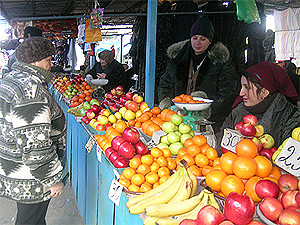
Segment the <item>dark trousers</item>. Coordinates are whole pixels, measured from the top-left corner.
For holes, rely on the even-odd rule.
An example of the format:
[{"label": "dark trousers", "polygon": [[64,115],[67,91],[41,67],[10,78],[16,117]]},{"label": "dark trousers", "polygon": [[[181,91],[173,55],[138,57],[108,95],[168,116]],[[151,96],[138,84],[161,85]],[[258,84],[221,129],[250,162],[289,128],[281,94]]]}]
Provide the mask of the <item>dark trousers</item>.
[{"label": "dark trousers", "polygon": [[40,203],[30,204],[17,203],[17,216],[15,225],[45,225],[46,223],[45,218],[50,200],[51,199],[48,200]]}]

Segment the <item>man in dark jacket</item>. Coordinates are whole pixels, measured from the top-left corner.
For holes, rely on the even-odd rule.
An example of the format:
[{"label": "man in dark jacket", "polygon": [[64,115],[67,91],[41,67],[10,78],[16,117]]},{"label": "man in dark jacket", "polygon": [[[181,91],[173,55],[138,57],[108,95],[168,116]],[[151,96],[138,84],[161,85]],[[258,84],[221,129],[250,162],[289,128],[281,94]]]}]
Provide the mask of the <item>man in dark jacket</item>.
[{"label": "man in dark jacket", "polygon": [[218,132],[223,121],[232,109],[231,107],[234,100],[237,97],[239,88],[239,79],[235,71],[234,66],[230,57],[228,49],[220,42],[216,42],[215,32],[211,22],[207,17],[201,17],[195,22],[191,30],[191,39],[177,43],[169,47],[167,53],[170,59],[165,72],[161,78],[158,91],[158,96],[160,103],[160,108],[168,108],[172,104],[171,100],[176,96],[182,94],[190,94],[196,97],[200,91],[205,93],[208,98],[214,100],[211,107],[211,115],[209,119],[216,123],[213,125],[215,132]]}]

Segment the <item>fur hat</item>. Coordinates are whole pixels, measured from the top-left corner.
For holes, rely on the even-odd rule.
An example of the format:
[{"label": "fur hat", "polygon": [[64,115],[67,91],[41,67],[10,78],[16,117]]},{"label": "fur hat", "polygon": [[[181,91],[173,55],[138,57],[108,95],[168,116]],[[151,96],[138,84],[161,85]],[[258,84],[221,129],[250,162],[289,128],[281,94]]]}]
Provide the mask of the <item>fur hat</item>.
[{"label": "fur hat", "polygon": [[193,25],[191,29],[191,37],[195,35],[201,35],[207,38],[212,42],[215,34],[215,31],[211,21],[206,17],[201,17],[200,19],[199,17]]},{"label": "fur hat", "polygon": [[114,53],[108,50],[103,50],[103,51],[99,53],[99,58],[104,59],[107,64],[109,64],[113,61],[114,57]]},{"label": "fur hat", "polygon": [[41,60],[46,58],[55,54],[55,49],[51,41],[47,39],[42,37],[36,36],[37,37],[32,37],[24,40],[17,48],[15,54],[16,57],[18,61],[26,63],[31,63],[41,61]]},{"label": "fur hat", "polygon": [[42,36],[43,31],[40,29],[36,27],[28,26],[27,26],[24,31],[24,39],[27,38],[35,36]]}]

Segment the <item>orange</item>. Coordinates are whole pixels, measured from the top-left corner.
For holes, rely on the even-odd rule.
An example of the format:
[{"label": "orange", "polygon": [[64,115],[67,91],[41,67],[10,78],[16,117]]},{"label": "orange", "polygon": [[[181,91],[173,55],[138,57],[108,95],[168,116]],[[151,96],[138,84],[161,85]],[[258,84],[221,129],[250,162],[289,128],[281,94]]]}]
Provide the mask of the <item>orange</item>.
[{"label": "orange", "polygon": [[254,142],[249,139],[244,139],[240,141],[239,141],[237,145],[236,146],[236,152],[238,156],[248,156],[252,158],[256,157],[258,152],[257,146],[256,146]]},{"label": "orange", "polygon": [[238,156],[234,153],[229,151],[225,153],[220,157],[220,165],[222,169],[223,170],[228,174],[233,174],[233,162],[237,157]]},{"label": "orange", "polygon": [[190,170],[190,171],[193,175],[197,177],[201,177],[202,175],[201,169],[196,165],[193,165],[189,167],[188,170]]},{"label": "orange", "polygon": [[249,197],[255,202],[260,202],[261,200],[262,199],[258,197],[255,191],[255,187],[257,183],[257,182],[261,180],[261,178],[257,176],[254,176],[252,177],[246,182],[245,187],[245,195]]},{"label": "orange", "polygon": [[192,138],[189,138],[185,140],[184,144],[185,148],[189,148],[187,147],[194,144],[194,143]]},{"label": "orange", "polygon": [[265,180],[270,180],[277,184],[278,186],[278,180],[276,178],[272,177],[269,176],[269,177],[262,178]]},{"label": "orange", "polygon": [[111,142],[107,139],[106,138],[102,140],[99,145],[103,151],[107,150],[105,148],[104,149],[105,145],[110,145]]},{"label": "orange", "polygon": [[151,184],[153,184],[159,181],[159,176],[158,174],[154,172],[152,172],[148,173],[145,177],[146,181]]},{"label": "orange", "polygon": [[134,126],[135,124],[135,120],[131,119],[132,120],[128,120],[127,125],[130,126]]},{"label": "orange", "polygon": [[213,160],[213,166],[219,165],[220,163],[220,157],[219,157]]},{"label": "orange", "polygon": [[154,161],[154,157],[152,155],[148,154],[147,155],[143,155],[141,158],[141,162],[144,164],[146,164],[150,166],[151,166]]},{"label": "orange", "polygon": [[154,132],[161,130],[160,126],[159,125],[155,123],[152,123],[148,125],[146,130],[146,134],[151,137],[152,137]]},{"label": "orange", "polygon": [[148,114],[144,113],[139,117],[140,121],[138,122],[142,122],[142,123],[150,120],[150,116]]},{"label": "orange", "polygon": [[171,157],[172,153],[171,152],[168,148],[165,148],[161,149],[163,153],[163,157],[164,156],[167,158]]},{"label": "orange", "polygon": [[141,159],[136,157],[137,158],[132,158],[129,163],[130,168],[136,169],[140,166],[138,165],[141,165]]},{"label": "orange", "polygon": [[161,176],[159,180],[159,184],[160,184],[164,183],[168,178],[169,180],[170,175],[166,175],[168,174]]},{"label": "orange", "polygon": [[155,182],[157,183],[153,184],[152,189],[153,189],[160,185],[160,182]]},{"label": "orange", "polygon": [[159,177],[161,177],[165,175],[170,175],[170,171],[167,167],[163,166],[165,167],[161,167],[157,170],[159,171],[157,172]]},{"label": "orange", "polygon": [[128,188],[131,184],[130,180],[124,179],[119,179],[119,181],[118,182],[125,187]]},{"label": "orange", "polygon": [[149,184],[145,183],[143,183],[140,188],[140,192],[144,193],[151,190],[152,188]]},{"label": "orange", "polygon": [[179,96],[176,96],[173,101],[179,103],[180,103],[184,100]]},{"label": "orange", "polygon": [[187,154],[185,155],[184,155],[182,159],[186,161],[189,167],[190,166],[195,164],[195,161],[193,157],[188,154]]},{"label": "orange", "polygon": [[200,167],[203,167],[208,165],[209,163],[209,162],[208,158],[204,155],[200,153],[201,154],[196,155],[195,160],[196,165]]},{"label": "orange", "polygon": [[269,176],[270,173],[272,169],[272,165],[271,161],[266,158],[267,157],[262,156],[258,155],[260,156],[256,156],[254,159],[257,164],[257,168],[256,175],[262,178]]},{"label": "orange", "polygon": [[[219,164],[217,165],[212,167],[212,170],[222,170],[223,171],[220,166]],[[225,172],[225,171],[224,170],[224,172]]]},{"label": "orange", "polygon": [[177,153],[177,158],[182,159],[184,155],[188,154],[187,149],[185,148],[180,148]]},{"label": "orange", "polygon": [[141,124],[142,126],[141,122],[136,122],[134,126],[134,127],[139,128],[141,128]]},{"label": "orange", "polygon": [[120,133],[122,134],[125,128],[127,128],[127,125],[125,121],[121,120],[115,123],[115,130]]},{"label": "orange", "polygon": [[162,156],[158,157],[156,160],[157,164],[161,167],[166,167],[168,164],[166,157]]},{"label": "orange", "polygon": [[163,156],[163,151],[160,149],[156,147],[155,147],[151,149],[150,154],[155,158],[159,158],[157,157]]},{"label": "orange", "polygon": [[168,162],[167,166],[169,170],[173,170],[177,167],[177,163],[176,162],[173,158],[169,157],[167,159],[167,164]]},{"label": "orange", "polygon": [[217,158],[218,158],[218,154],[216,150],[214,148],[210,147],[206,150],[206,155],[208,159],[213,160]]},{"label": "orange", "polygon": [[106,130],[104,135],[105,135],[106,138],[108,138],[111,132],[115,130],[112,126],[110,127]]},{"label": "orange", "polygon": [[96,140],[98,145],[100,146],[100,144],[104,139],[108,139],[103,135],[98,134],[96,135],[95,135],[94,139]]},{"label": "orange", "polygon": [[209,147],[210,149],[210,147],[207,143],[205,144],[200,147],[201,151],[202,154],[206,155],[206,152]]},{"label": "orange", "polygon": [[137,173],[140,174],[145,175],[150,172],[150,166],[146,164],[141,164],[136,170]]},{"label": "orange", "polygon": [[129,191],[134,192],[140,192],[140,187],[134,184],[131,184],[128,188]]},{"label": "orange", "polygon": [[281,174],[281,173],[278,167],[277,166],[273,166],[271,171],[269,175],[269,177],[273,177],[277,180],[280,178]]},{"label": "orange", "polygon": [[207,165],[208,166],[203,166],[202,168],[202,172],[203,176],[206,176],[212,169],[212,167]]},{"label": "orange", "polygon": [[242,179],[248,179],[255,175],[257,170],[257,164],[254,159],[248,156],[239,156],[234,160],[233,165],[233,173],[237,176]]},{"label": "orange", "polygon": [[130,168],[125,168],[122,173],[125,178],[129,180],[131,180],[132,176],[137,173],[136,172],[134,169],[133,169],[129,167]]},{"label": "orange", "polygon": [[161,113],[161,109],[158,107],[153,107],[151,111],[153,114],[157,115]]},{"label": "orange", "polygon": [[141,174],[134,174],[131,179],[131,183],[139,186],[145,182],[145,177]]},{"label": "orange", "polygon": [[160,167],[159,166],[157,163],[158,162],[153,162],[151,166],[150,164],[150,168],[151,172],[157,172]]},{"label": "orange", "polygon": [[114,137],[118,136],[122,136],[123,135],[115,130],[114,130],[111,132],[110,133],[107,138],[109,138],[107,139],[111,142],[112,141]]},{"label": "orange", "polygon": [[226,197],[232,192],[236,192],[242,195],[244,191],[244,184],[242,180],[238,177],[234,175],[227,175],[221,182],[221,191]]},{"label": "orange", "polygon": [[214,191],[219,192],[221,191],[221,181],[227,176],[226,172],[225,172],[221,170],[211,170],[206,176],[206,177],[205,181],[208,186]]},{"label": "orange", "polygon": [[192,139],[194,143],[195,144],[200,147],[201,146],[205,144],[206,142],[207,144],[207,140],[205,136],[201,135],[195,135]]},{"label": "orange", "polygon": [[201,152],[200,149],[200,147],[194,144],[191,145],[187,147],[187,152],[190,156],[194,157]]}]

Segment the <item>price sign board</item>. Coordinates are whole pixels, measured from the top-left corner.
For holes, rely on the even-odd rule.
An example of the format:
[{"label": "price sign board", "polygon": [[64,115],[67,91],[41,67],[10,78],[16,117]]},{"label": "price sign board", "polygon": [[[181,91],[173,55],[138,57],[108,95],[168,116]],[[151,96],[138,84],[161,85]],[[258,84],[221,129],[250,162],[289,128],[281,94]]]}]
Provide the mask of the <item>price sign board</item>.
[{"label": "price sign board", "polygon": [[221,143],[221,147],[222,147],[228,150],[236,153],[236,146],[241,139],[242,141],[242,137],[244,137],[237,131],[232,129],[226,128],[224,130],[224,134]]},{"label": "price sign board", "polygon": [[100,163],[102,162],[102,151],[101,147],[97,144],[96,152],[97,158]]},{"label": "price sign board", "polygon": [[298,177],[300,176],[300,142],[293,139],[294,138],[289,138],[288,140],[279,154],[274,163],[286,171],[295,176]]},{"label": "price sign board", "polygon": [[123,187],[117,180],[113,179],[111,184],[108,196],[110,200],[114,202],[118,207],[119,205],[120,199],[123,188]]},{"label": "price sign board", "polygon": [[96,140],[91,136],[85,146],[85,147],[88,152],[89,153],[90,153],[93,147],[96,143]]}]

